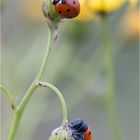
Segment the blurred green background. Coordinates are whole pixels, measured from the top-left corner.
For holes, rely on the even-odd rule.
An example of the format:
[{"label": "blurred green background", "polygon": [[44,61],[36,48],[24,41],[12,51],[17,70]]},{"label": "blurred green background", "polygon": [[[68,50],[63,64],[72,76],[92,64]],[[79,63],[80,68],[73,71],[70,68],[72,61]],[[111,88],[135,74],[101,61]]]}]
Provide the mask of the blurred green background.
[{"label": "blurred green background", "polygon": [[[84,22],[72,20],[68,20],[60,25],[58,32],[58,38],[52,50],[44,79],[54,84],[63,94],[68,107],[69,119],[81,118],[87,121],[94,135],[93,140],[113,140],[112,128],[109,124],[105,99],[106,97],[106,80],[104,76],[103,61],[103,49],[101,27],[101,20],[93,20]],[[31,1],[13,0],[8,0],[2,4],[1,19],[2,30],[1,37],[1,80],[3,85],[4,85],[13,92],[17,102],[19,103],[29,86],[36,76],[42,60],[47,42],[47,26],[39,8],[39,4],[36,4]],[[139,35],[138,10],[128,11],[125,6],[123,8],[109,16],[109,25],[110,39],[112,43],[114,52],[114,62],[117,110],[119,126],[123,140],[138,140],[138,130],[139,123],[138,119],[139,97],[139,41],[138,37]],[[51,94],[52,92],[46,89],[39,89],[34,95],[28,105],[23,115],[21,124],[17,134],[17,140],[43,140],[48,139],[49,135],[53,129],[59,126],[62,118],[62,114],[59,101],[55,94]],[[3,95],[1,98],[1,105],[2,113],[1,117],[2,121],[2,140],[6,140],[12,120],[12,112],[9,104]]]}]

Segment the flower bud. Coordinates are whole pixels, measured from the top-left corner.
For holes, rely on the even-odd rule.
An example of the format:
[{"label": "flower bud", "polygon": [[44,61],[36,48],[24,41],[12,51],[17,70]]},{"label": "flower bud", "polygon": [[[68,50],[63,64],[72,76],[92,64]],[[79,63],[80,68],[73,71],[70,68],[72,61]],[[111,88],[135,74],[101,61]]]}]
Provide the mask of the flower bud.
[{"label": "flower bud", "polygon": [[53,26],[54,25],[56,29],[57,27],[57,26],[61,20],[61,18],[57,13],[53,5],[52,0],[43,0],[42,9],[43,15],[45,16],[46,20],[49,25],[49,27]]},{"label": "flower bud", "polygon": [[64,127],[62,126],[53,130],[49,139],[50,140],[73,140],[71,136],[70,132],[66,124]]}]

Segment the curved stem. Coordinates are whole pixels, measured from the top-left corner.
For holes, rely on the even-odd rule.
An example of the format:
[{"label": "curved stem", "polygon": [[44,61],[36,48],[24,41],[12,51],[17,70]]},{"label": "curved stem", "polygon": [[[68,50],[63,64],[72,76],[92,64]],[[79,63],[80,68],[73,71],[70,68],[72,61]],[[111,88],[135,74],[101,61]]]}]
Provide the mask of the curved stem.
[{"label": "curved stem", "polygon": [[67,108],[64,98],[59,90],[53,85],[47,82],[41,82],[41,81],[37,83],[38,85],[43,87],[47,87],[54,91],[57,95],[59,98],[61,102],[62,109],[63,113],[63,120],[62,125],[63,125],[68,121],[67,116]]},{"label": "curved stem", "polygon": [[56,34],[56,29],[51,28],[51,30],[49,27],[48,38],[48,43],[45,54],[41,67],[37,76],[29,88],[19,105],[16,112],[15,111],[13,122],[8,139],[9,140],[14,140],[15,138],[16,133],[19,126],[22,114],[24,110],[32,95],[38,87],[38,85],[36,85],[36,82],[42,79],[43,75],[45,71],[45,70],[48,60],[51,48],[54,42],[54,39],[56,38],[54,38]]},{"label": "curved stem", "polygon": [[0,85],[0,92],[4,94],[8,99],[10,102],[12,106],[12,109],[15,110],[16,110],[16,103],[13,96],[11,92],[2,85]]},{"label": "curved stem", "polygon": [[111,46],[108,33],[107,26],[107,21],[106,16],[104,16],[101,22],[102,22],[102,31],[104,46],[104,62],[105,72],[107,80],[108,91],[107,92],[107,104],[109,116],[110,123],[112,127],[112,130],[114,134],[115,140],[121,140],[121,136],[120,131],[118,126],[117,111],[116,103],[115,90],[115,84],[114,73],[113,56],[112,46]]}]

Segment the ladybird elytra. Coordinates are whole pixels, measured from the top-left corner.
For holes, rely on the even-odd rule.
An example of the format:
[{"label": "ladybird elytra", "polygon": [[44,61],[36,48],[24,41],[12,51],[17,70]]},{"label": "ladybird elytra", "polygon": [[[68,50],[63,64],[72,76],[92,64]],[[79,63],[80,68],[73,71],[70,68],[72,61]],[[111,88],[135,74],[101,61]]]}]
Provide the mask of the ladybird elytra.
[{"label": "ladybird elytra", "polygon": [[80,5],[78,0],[53,0],[52,2],[54,6],[56,11],[60,17],[65,18],[73,18],[79,15],[80,11]]}]

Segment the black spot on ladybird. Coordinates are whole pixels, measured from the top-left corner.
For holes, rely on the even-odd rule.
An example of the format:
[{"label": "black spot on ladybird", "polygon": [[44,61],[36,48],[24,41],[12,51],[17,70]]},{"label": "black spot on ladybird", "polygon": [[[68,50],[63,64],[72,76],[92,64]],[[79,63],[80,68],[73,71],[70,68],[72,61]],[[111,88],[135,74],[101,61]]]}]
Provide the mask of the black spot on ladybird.
[{"label": "black spot on ladybird", "polygon": [[67,12],[70,12],[70,9],[67,9]]},{"label": "black spot on ladybird", "polygon": [[63,12],[59,11],[59,15],[60,14]]},{"label": "black spot on ladybird", "polygon": [[89,132],[89,135],[91,135],[91,132]]},{"label": "black spot on ladybird", "polygon": [[74,6],[76,3],[76,1],[73,1]]}]

